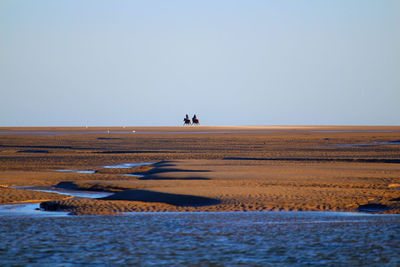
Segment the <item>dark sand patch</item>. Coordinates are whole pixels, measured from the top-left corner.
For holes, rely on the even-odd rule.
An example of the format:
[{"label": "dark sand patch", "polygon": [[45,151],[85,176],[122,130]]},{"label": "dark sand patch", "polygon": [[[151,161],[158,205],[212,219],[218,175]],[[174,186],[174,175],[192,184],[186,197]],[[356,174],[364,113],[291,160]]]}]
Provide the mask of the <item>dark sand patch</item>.
[{"label": "dark sand patch", "polygon": [[18,151],[18,153],[49,153],[49,151],[47,150],[22,150]]},{"label": "dark sand patch", "polygon": [[0,147],[15,148],[36,148],[53,149],[72,149],[72,147],[70,146],[56,146],[38,145],[0,145]]},{"label": "dark sand patch", "polygon": [[105,154],[148,154],[165,153],[176,153],[173,151],[165,151],[149,150],[145,151],[147,150],[142,151],[138,150],[118,150],[114,151],[100,151],[96,153]]}]

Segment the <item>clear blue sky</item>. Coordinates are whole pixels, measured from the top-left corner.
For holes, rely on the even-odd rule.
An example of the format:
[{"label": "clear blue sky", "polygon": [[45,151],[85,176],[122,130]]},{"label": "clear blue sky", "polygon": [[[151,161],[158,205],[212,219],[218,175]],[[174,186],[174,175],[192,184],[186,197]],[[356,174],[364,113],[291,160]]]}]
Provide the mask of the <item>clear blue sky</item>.
[{"label": "clear blue sky", "polygon": [[295,1],[259,0],[139,1],[111,1],[89,0],[81,1],[1,0],[0,5],[0,126],[81,126],[88,122],[89,126],[181,125],[184,115],[196,113],[203,124],[212,125],[345,124],[400,125],[400,0],[359,0]]}]

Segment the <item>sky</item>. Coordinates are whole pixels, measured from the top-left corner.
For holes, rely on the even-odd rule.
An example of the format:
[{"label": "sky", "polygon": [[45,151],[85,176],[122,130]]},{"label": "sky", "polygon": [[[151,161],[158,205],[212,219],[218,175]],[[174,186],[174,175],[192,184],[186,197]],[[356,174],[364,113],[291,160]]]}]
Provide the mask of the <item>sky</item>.
[{"label": "sky", "polygon": [[182,125],[184,114],[196,114],[202,125],[400,125],[400,0],[281,0],[203,0],[199,1],[159,0],[134,1],[70,0],[1,0],[0,5],[0,126],[169,126]]}]

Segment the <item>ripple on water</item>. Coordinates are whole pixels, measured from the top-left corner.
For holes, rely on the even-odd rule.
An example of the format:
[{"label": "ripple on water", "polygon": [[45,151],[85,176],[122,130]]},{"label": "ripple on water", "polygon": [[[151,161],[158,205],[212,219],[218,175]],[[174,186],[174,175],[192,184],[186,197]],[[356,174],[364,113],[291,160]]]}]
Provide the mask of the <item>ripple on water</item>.
[{"label": "ripple on water", "polygon": [[148,265],[287,265],[386,265],[395,266],[400,263],[399,230],[400,216],[382,215],[363,215],[299,212],[233,212],[226,213],[139,213],[132,216],[84,216],[56,218],[12,217],[0,217],[0,262],[6,265],[17,264],[21,265],[30,264],[42,265],[51,264],[66,265],[71,264],[82,265],[90,263],[106,265],[123,264],[148,266]]},{"label": "ripple on water", "polygon": [[10,216],[14,217],[17,216],[20,218],[24,218],[20,216],[48,217],[63,217],[68,215],[68,212],[54,212],[44,211],[40,209],[40,204],[38,203],[25,203],[21,204],[18,204],[0,205],[0,215],[3,216]]}]

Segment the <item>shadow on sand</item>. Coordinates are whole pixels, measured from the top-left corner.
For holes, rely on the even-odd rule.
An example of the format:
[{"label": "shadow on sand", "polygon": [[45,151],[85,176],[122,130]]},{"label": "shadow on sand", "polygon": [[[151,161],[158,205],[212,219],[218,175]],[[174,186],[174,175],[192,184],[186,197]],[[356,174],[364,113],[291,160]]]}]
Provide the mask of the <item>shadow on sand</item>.
[{"label": "shadow on sand", "polygon": [[361,205],[356,209],[360,212],[382,212],[390,209],[389,208],[389,207],[385,205],[381,204],[374,203],[370,203],[368,204]]},{"label": "shadow on sand", "polygon": [[153,164],[154,168],[144,173],[138,173],[136,174],[145,175],[137,180],[210,180],[209,178],[203,177],[194,176],[190,177],[191,176],[183,177],[176,177],[158,176],[158,174],[173,173],[201,173],[210,172],[210,170],[193,170],[173,168],[173,167],[177,166],[173,164],[173,161],[164,161],[157,163]]},{"label": "shadow on sand", "polygon": [[49,151],[47,150],[22,150],[18,151],[18,153],[49,153]]},{"label": "shadow on sand", "polygon": [[190,195],[175,194],[167,193],[156,192],[147,190],[124,190],[126,191],[119,192],[107,197],[101,198],[103,200],[117,200],[132,201],[153,202],[164,203],[177,206],[200,206],[215,205],[220,203],[221,201],[217,199],[210,198]]}]

